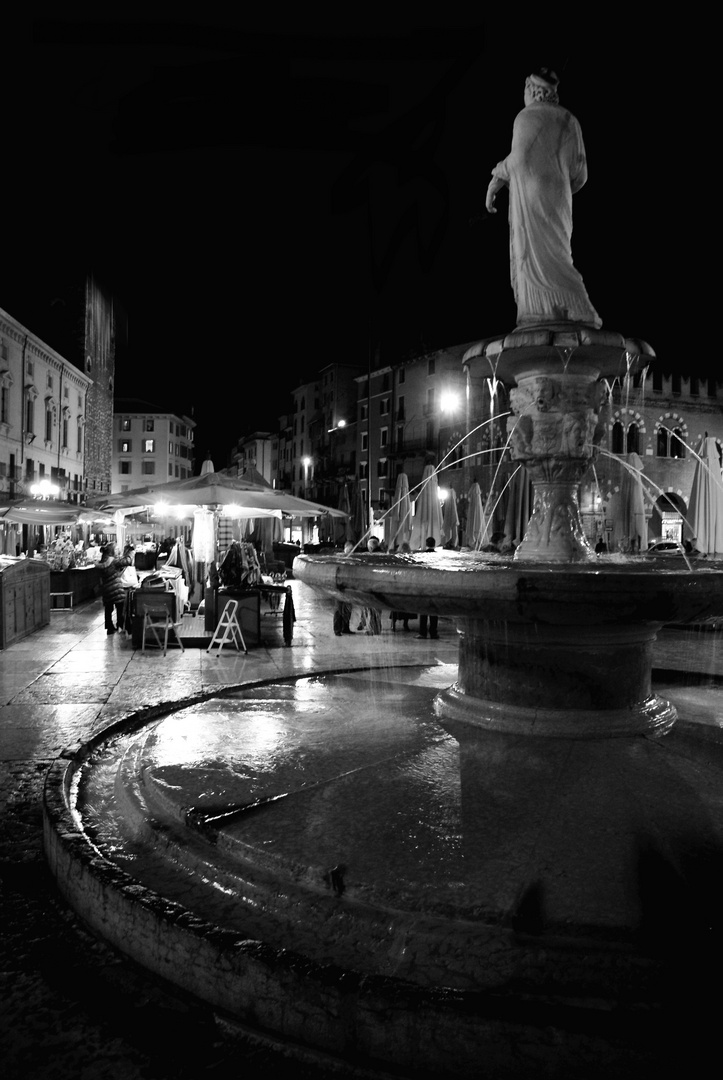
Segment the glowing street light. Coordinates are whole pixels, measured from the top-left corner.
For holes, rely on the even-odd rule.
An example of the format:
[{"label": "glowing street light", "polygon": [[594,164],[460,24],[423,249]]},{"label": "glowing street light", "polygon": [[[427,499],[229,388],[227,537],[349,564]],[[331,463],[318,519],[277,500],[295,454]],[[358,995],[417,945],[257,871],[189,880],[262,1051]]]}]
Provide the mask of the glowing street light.
[{"label": "glowing street light", "polygon": [[34,497],[43,499],[56,498],[59,494],[59,487],[44,479],[31,486],[30,492]]},{"label": "glowing street light", "polygon": [[302,464],[304,468],[304,492],[305,498],[308,494],[308,475],[309,469],[312,464],[312,458],[307,456],[302,459]]},{"label": "glowing street light", "polygon": [[443,391],[440,397],[440,411],[444,414],[457,412],[460,402],[460,398],[459,394],[453,391]]}]

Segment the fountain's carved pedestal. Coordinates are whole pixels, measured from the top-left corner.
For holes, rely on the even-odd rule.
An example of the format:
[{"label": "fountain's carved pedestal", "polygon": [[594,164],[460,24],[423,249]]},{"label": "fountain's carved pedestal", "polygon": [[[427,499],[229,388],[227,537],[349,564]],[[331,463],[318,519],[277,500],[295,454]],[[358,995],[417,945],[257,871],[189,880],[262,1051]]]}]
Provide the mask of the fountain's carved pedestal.
[{"label": "fountain's carved pedestal", "polygon": [[511,458],[525,466],[535,488],[533,513],[515,558],[524,562],[573,563],[596,558],[582,528],[578,497],[580,483],[594,461],[605,430],[599,414],[608,397],[608,379],[630,372],[655,354],[645,343],[613,333],[568,323],[518,330],[506,336],[480,342],[465,353],[464,365],[482,364],[486,374],[516,385],[510,392],[511,417],[507,421]]},{"label": "fountain's carved pedestal", "polygon": [[[661,624],[621,619],[603,623],[588,616],[580,622],[576,604],[566,607],[561,594],[559,612],[532,621],[511,610],[503,621],[464,618],[457,621],[461,636],[458,683],[438,699],[438,714],[498,731],[568,737],[605,737],[667,731],[676,719],[675,709],[651,692],[652,643]],[[599,415],[609,396],[609,379],[632,372],[654,354],[646,344],[592,328],[565,324],[520,330],[470,349],[464,362],[487,364],[491,375],[516,384],[510,391],[511,414],[507,421],[511,458],[525,466],[534,486],[534,508],[523,540],[515,552],[515,563],[568,566],[597,560],[581,523],[578,494],[581,481],[595,459],[606,428]]]}]

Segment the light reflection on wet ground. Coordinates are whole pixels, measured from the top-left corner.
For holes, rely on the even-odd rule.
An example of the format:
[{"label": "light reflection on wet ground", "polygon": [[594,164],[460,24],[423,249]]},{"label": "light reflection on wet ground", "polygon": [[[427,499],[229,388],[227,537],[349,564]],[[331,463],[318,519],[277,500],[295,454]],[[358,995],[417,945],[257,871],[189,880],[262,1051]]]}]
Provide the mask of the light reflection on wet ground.
[{"label": "light reflection on wet ground", "polygon": [[[518,907],[530,889],[543,890],[546,921],[558,932],[626,936],[643,916],[637,877],[641,846],[664,818],[676,844],[692,824],[713,851],[723,843],[719,798],[723,748],[691,740],[683,725],[663,740],[534,740],[490,734],[452,737],[433,716],[433,697],[455,677],[454,664],[420,665],[273,681],[184,708],[105,748],[84,772],[78,805],[90,836],[105,853],[140,881],[212,921],[325,961],[357,968],[475,987],[490,972],[510,974],[493,927],[518,918]],[[330,871],[342,867],[344,904],[340,907],[330,883]]]}]

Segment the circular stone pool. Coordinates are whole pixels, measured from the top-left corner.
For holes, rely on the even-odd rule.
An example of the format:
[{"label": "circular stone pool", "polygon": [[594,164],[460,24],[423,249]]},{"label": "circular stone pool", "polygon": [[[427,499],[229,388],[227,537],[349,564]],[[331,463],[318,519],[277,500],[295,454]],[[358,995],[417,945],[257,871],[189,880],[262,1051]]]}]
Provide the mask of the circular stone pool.
[{"label": "circular stone pool", "polygon": [[[50,772],[46,793],[46,846],[62,891],[93,927],[139,962],[210,1003],[223,1017],[358,1067],[404,1069],[418,1075],[478,1076],[480,1056],[505,1069],[516,1059],[522,1076],[551,1037],[557,1058],[573,1068],[603,1056],[608,1071],[617,1053],[645,1055],[650,1021],[670,987],[659,936],[697,933],[698,926],[680,925],[680,887],[705,923],[717,892],[702,872],[723,850],[722,745],[716,733],[704,739],[683,720],[663,739],[545,740],[544,754],[531,738],[439,725],[433,699],[454,680],[456,667],[435,664],[289,679],[252,687],[108,730]],[[675,892],[654,889],[654,878],[667,870],[681,883]],[[632,1029],[629,1018],[645,1014],[647,1023]]]}]

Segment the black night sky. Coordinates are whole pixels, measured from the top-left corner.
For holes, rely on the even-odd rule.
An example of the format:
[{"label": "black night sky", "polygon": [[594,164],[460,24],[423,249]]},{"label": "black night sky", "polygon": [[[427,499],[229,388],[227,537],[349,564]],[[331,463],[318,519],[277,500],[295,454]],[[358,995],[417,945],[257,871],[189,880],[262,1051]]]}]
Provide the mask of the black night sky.
[{"label": "black night sky", "polygon": [[90,265],[116,294],[127,316],[127,336],[118,359],[117,390],[196,417],[199,460],[210,450],[219,468],[239,434],[270,425],[288,408],[292,386],[335,359],[367,364],[371,345],[383,364],[413,350],[466,342],[513,328],[515,312],[508,278],[506,196],[492,219],[482,212],[490,169],[507,154],[527,72],[541,62],[557,68],[561,102],[580,119],[587,150],[590,182],[575,199],[574,257],[605,327],[650,341],[666,369],[715,371],[720,365],[704,334],[715,314],[709,249],[716,241],[711,209],[716,150],[712,142],[713,25],[684,31],[659,16],[653,29],[632,28],[617,20],[595,27],[593,18],[479,19],[354,15],[279,17],[226,13],[220,5],[203,5],[195,15],[168,16],[147,3],[135,13],[95,5],[68,15],[41,4],[6,28],[2,76],[5,120],[0,305],[62,352],[62,297]]}]

